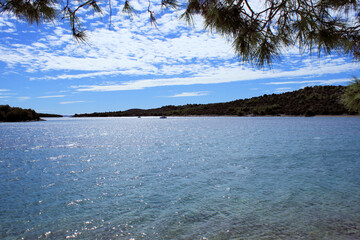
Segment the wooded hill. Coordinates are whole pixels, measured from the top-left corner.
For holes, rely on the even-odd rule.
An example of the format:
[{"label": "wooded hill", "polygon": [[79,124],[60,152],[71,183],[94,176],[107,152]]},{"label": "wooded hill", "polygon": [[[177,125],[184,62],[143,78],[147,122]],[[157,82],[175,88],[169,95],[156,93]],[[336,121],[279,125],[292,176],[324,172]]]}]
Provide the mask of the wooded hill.
[{"label": "wooded hill", "polygon": [[356,114],[346,110],[340,99],[345,89],[345,86],[316,86],[312,87],[308,87],[296,91],[279,94],[264,95],[259,97],[254,97],[249,99],[237,100],[224,103],[202,104],[191,104],[180,106],[176,106],[170,105],[159,108],[145,110],[143,109],[132,109],[124,111],[91,113],[92,114],[75,114],[74,117],[111,117],[134,116],[189,116],[194,115],[199,116],[203,115],[218,116],[231,115],[244,116],[249,115],[262,116],[269,115],[273,116],[280,115],[306,116],[321,115],[331,115]]},{"label": "wooded hill", "polygon": [[8,105],[0,105],[0,122],[15,122],[32,121],[36,121],[43,120],[39,118],[45,117],[49,118],[50,117],[64,117],[61,115],[56,114],[38,113],[31,109],[24,109],[17,107],[11,107]]},{"label": "wooded hill", "polygon": [[38,121],[40,120],[40,116],[34,110],[30,109],[24,109],[16,107],[11,107],[8,105],[0,105],[0,122],[13,122],[32,121]]}]

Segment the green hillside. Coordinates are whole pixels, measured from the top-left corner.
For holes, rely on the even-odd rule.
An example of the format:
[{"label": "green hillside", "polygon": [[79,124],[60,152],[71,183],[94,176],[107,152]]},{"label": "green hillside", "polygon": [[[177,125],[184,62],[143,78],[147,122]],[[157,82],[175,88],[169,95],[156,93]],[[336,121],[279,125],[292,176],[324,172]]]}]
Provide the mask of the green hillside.
[{"label": "green hillside", "polygon": [[249,115],[262,116],[269,115],[273,116],[280,115],[306,116],[321,115],[331,115],[356,114],[346,110],[340,99],[345,89],[345,86],[316,86],[312,87],[308,87],[296,91],[277,94],[265,95],[248,99],[239,100],[223,103],[201,104],[191,104],[180,106],[174,106],[170,105],[159,108],[145,110],[143,109],[132,109],[124,111],[110,112],[105,112],[86,114],[77,114],[73,117],[99,117],[122,116],[159,116],[163,115],[170,116],[182,116],[201,115],[220,116],[229,115],[244,116]]}]

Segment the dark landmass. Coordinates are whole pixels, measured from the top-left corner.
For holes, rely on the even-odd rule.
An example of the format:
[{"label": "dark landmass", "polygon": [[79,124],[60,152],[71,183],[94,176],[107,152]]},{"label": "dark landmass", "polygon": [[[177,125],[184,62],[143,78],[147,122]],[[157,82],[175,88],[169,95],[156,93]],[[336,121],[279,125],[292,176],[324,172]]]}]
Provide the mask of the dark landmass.
[{"label": "dark landmass", "polygon": [[355,112],[349,112],[340,101],[342,95],[345,89],[345,86],[315,86],[313,87],[308,87],[296,91],[279,94],[264,95],[259,97],[254,97],[249,99],[237,100],[223,103],[201,104],[191,104],[180,106],[176,106],[170,105],[159,108],[150,109],[146,110],[142,109],[132,109],[124,111],[108,112],[100,112],[81,114],[75,114],[74,117],[114,117],[137,116],[246,116],[250,115],[255,116],[276,116],[280,115],[301,116],[328,115],[334,115],[355,114]]},{"label": "dark landmass", "polygon": [[39,114],[34,111],[35,110],[29,109],[24,109],[16,107],[11,107],[8,105],[0,105],[0,122],[14,122],[33,121],[39,121],[41,120]]},{"label": "dark landmass", "polygon": [[49,118],[54,117],[63,117],[63,115],[53,114],[42,113],[38,113],[39,117]]}]

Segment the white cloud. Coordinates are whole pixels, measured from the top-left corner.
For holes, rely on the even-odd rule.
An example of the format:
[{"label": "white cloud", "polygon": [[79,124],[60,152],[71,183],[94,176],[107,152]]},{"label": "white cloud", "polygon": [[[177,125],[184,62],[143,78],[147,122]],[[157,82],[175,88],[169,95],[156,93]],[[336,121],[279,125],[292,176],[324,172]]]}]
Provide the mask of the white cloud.
[{"label": "white cloud", "polygon": [[61,98],[66,96],[64,95],[52,95],[48,96],[40,96],[36,98],[42,98],[40,99],[47,98]]},{"label": "white cloud", "polygon": [[11,90],[5,89],[0,89],[0,92],[7,92]]},{"label": "white cloud", "polygon": [[209,92],[207,91],[201,91],[197,92],[185,92],[178,94],[173,95],[171,96],[167,96],[170,97],[191,97],[204,96],[209,95]]},{"label": "white cloud", "polygon": [[5,32],[11,33],[16,32],[16,28],[14,23],[9,20],[11,19],[10,15],[4,14],[3,13],[0,17],[0,27],[4,33]]},{"label": "white cloud", "polygon": [[[28,72],[67,71],[87,71],[80,73],[79,77],[73,78],[87,77],[86,74],[100,75],[102,73],[108,74],[120,72],[127,74],[144,75],[148,74],[157,75],[181,74],[186,71],[182,64],[190,64],[196,61],[200,63],[210,59],[221,60],[231,59],[235,56],[230,45],[220,35],[212,35],[206,32],[194,29],[189,31],[185,22],[177,18],[178,13],[168,13],[158,18],[159,28],[154,28],[148,23],[148,13],[140,13],[132,21],[128,21],[125,15],[114,16],[112,25],[116,26],[113,31],[103,27],[88,30],[89,45],[78,45],[74,43],[68,28],[57,26],[50,33],[29,45],[16,43],[10,43],[0,46],[0,61],[6,62],[9,67],[21,66],[26,68]],[[69,76],[75,76],[72,72]]]},{"label": "white cloud", "polygon": [[83,103],[87,101],[66,101],[64,102],[60,102],[60,104],[68,104],[79,103]]},{"label": "white cloud", "polygon": [[18,100],[23,101],[31,99],[30,97],[26,96],[21,96],[23,97],[18,97],[17,96]]}]

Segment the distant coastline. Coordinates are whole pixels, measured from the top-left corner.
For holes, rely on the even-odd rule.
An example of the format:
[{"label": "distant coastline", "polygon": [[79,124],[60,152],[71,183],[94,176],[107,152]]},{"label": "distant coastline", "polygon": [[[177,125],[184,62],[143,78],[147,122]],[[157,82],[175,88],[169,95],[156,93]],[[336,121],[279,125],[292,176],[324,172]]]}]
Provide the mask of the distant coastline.
[{"label": "distant coastline", "polygon": [[356,112],[350,112],[345,108],[340,99],[345,89],[345,86],[315,86],[309,87],[295,91],[278,94],[265,95],[248,99],[243,99],[222,103],[198,104],[190,104],[179,106],[170,105],[152,109],[130,109],[125,111],[105,112],[100,112],[76,114],[72,117],[125,117],[168,116],[241,116],[247,117],[258,116],[303,116],[307,117],[316,116],[354,116]]},{"label": "distant coastline", "polygon": [[60,118],[58,117],[62,118],[63,116],[64,115],[54,114],[42,113],[38,113],[39,117],[48,118]]},{"label": "distant coastline", "polygon": [[[346,87],[342,86],[315,86],[309,87],[295,91],[278,94],[265,95],[248,99],[241,99],[229,102],[220,103],[198,104],[190,104],[178,106],[170,105],[152,109],[131,109],[123,111],[86,113],[82,114],[77,114],[68,117],[158,117],[162,116],[173,117],[258,117],[297,117],[301,116],[308,117],[359,117],[356,112],[351,112],[347,110],[341,101],[341,97]],[[57,114],[38,113],[31,109],[24,109],[7,105],[0,105],[0,122],[14,122],[45,121],[41,118],[58,118],[64,116]]]},{"label": "distant coastline", "polygon": [[[167,116],[167,118],[219,118],[227,118],[225,117],[232,118],[253,118],[257,117],[270,118],[274,118],[278,117],[280,118],[285,117],[283,118],[289,117],[287,118],[298,117],[322,117],[324,118],[329,117],[327,118],[334,117],[340,117],[338,118],[345,117],[353,117],[355,118],[360,117],[360,115],[346,114],[343,114],[339,115],[314,115],[310,116],[300,115],[245,115],[241,116],[235,115],[182,115],[184,116],[179,115]],[[138,116],[87,116],[83,116],[79,117],[74,115],[70,117],[79,118],[139,118]],[[156,118],[160,118],[160,116],[156,116],[150,115],[148,116],[140,116],[140,118]]]}]

